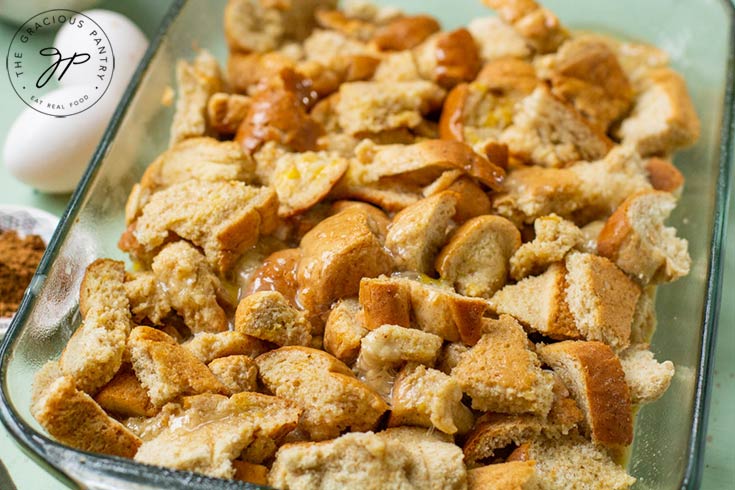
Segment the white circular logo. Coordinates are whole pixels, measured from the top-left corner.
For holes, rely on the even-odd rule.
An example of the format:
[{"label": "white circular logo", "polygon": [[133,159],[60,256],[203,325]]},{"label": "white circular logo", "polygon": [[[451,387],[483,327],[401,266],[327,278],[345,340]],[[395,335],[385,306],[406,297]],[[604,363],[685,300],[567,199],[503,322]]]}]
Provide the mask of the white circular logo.
[{"label": "white circular logo", "polygon": [[[13,89],[26,105],[39,112],[56,117],[65,117],[80,113],[95,105],[106,92],[112,80],[115,64],[113,49],[108,37],[98,24],[86,15],[68,9],[54,9],[37,14],[22,25],[12,38],[6,58],[6,68]],[[65,26],[65,53],[53,45],[53,36],[63,26]],[[65,78],[74,78],[74,84],[64,91],[56,90]]]}]

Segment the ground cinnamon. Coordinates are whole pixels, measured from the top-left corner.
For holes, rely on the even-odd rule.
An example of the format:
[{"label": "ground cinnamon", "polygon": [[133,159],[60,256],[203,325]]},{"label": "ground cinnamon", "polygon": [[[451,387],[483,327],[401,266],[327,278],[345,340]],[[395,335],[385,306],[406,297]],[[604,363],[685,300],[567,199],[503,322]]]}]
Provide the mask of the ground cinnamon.
[{"label": "ground cinnamon", "polygon": [[29,284],[44,252],[46,247],[41,237],[37,235],[29,235],[22,239],[15,230],[2,230],[0,234],[0,317],[9,317],[13,315],[19,306],[25,290]]}]

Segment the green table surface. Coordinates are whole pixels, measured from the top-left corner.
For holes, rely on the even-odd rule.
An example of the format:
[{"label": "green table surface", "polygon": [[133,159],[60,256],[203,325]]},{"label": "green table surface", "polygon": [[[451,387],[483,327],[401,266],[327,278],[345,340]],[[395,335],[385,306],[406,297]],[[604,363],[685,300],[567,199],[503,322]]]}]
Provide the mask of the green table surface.
[{"label": "green table surface", "polygon": [[[735,289],[735,199],[730,198],[725,244],[723,298],[719,321],[719,327],[710,413],[707,434],[704,475],[701,488],[708,490],[727,490],[735,488],[735,417],[732,412],[735,405],[735,303],[731,292]],[[55,490],[65,488],[28,458],[0,425],[0,459],[8,469],[18,489]],[[0,161],[0,204],[14,204],[31,206],[43,209],[59,216],[64,212],[69,195],[48,195],[40,193],[17,181],[7,173],[4,163]],[[97,7],[122,12],[130,18],[151,38],[172,0],[107,0],[100,3]],[[0,142],[4,140],[10,125],[25,106],[13,91],[5,74],[0,72]],[[0,22],[0,51],[4,54],[17,27]],[[731,187],[735,189],[735,172],[733,172]]]}]

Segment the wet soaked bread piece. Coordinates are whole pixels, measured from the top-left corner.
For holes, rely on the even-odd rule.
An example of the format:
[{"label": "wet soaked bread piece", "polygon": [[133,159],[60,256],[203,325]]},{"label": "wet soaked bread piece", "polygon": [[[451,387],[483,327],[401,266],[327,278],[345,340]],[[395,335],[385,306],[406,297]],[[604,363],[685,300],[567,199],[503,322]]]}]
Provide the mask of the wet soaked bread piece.
[{"label": "wet soaked bread piece", "polygon": [[298,288],[297,274],[298,264],[301,257],[301,253],[299,249],[285,249],[274,252],[264,259],[259,267],[254,271],[250,277],[248,286],[244,294],[251,294],[260,291],[279,291],[292,305],[296,304],[296,296]]},{"label": "wet soaked bread piece", "polygon": [[81,283],[79,304],[83,320],[66,345],[58,363],[63,374],[73,379],[79,390],[92,394],[112,379],[122,363],[126,339],[132,327],[129,303],[125,290],[124,281],[125,276],[124,263],[107,259],[99,259],[88,266]]},{"label": "wet soaked bread piece", "polygon": [[257,367],[254,362],[250,357],[243,355],[234,355],[215,359],[211,362],[207,366],[219,381],[228,389],[230,394],[232,394],[249,391],[257,391]]},{"label": "wet soaked bread piece", "polygon": [[140,439],[118,422],[107,415],[103,409],[87,394],[77,389],[75,381],[70,376],[62,376],[57,378],[42,390],[31,407],[32,415],[46,431],[62,443],[84,451],[131,458],[135,455],[141,443]]},{"label": "wet soaked bread piece", "polygon": [[414,329],[393,325],[384,325],[371,331],[361,339],[361,348],[357,366],[365,369],[389,367],[399,365],[405,362],[413,362],[426,365],[433,366],[436,361],[442,346],[442,339],[436,335]]},{"label": "wet soaked bread piece", "polygon": [[517,283],[508,285],[493,295],[489,302],[491,309],[500,314],[507,314],[513,316],[527,328],[556,340],[573,339],[581,339],[582,335],[577,328],[566,299],[566,290],[568,286],[566,279],[566,269],[562,263],[554,263],[540,276],[528,276]]},{"label": "wet soaked bread piece", "polygon": [[134,236],[142,247],[149,252],[163,245],[172,232],[202,248],[210,265],[219,271],[228,270],[245,250],[256,242],[260,234],[268,234],[274,230],[277,207],[277,198],[273,189],[252,187],[240,182],[210,182],[188,181],[174,185],[153,195],[137,221]]},{"label": "wet soaked bread piece", "polygon": [[270,183],[275,189],[279,199],[279,217],[289,217],[302,213],[323,199],[342,176],[348,168],[348,161],[336,154],[325,152],[306,152],[304,153],[287,153],[278,159],[274,172],[270,179]]},{"label": "wet soaked bread piece", "polygon": [[540,490],[543,488],[535,472],[535,463],[532,461],[513,461],[504,463],[487,465],[469,470],[467,474],[468,478],[468,490]]},{"label": "wet soaked bread piece", "polygon": [[241,481],[258,485],[267,485],[268,467],[263,465],[255,464],[244,461],[238,459],[231,462],[235,470],[234,480]]},{"label": "wet soaked bread piece", "polygon": [[610,447],[629,446],[633,439],[633,426],[630,390],[626,382],[625,375],[620,361],[610,347],[600,342],[566,341],[544,346],[539,349],[539,355],[543,361],[554,369],[571,392],[585,416],[585,425],[594,443]]},{"label": "wet soaked bread piece", "polygon": [[201,50],[193,62],[189,63],[183,60],[177,61],[176,72],[177,85],[179,92],[171,128],[171,133],[169,146],[173,146],[177,143],[186,139],[205,135],[208,129],[207,120],[207,106],[210,96],[221,89],[222,83],[219,65],[214,57],[207,51]]},{"label": "wet soaked bread piece", "polygon": [[462,402],[462,391],[457,381],[442,372],[417,364],[409,364],[398,373],[393,387],[391,401],[391,414],[388,424],[393,427],[404,425],[414,425],[426,427],[435,427],[446,434],[465,433],[471,428],[473,417],[471,411]]},{"label": "wet soaked bread piece", "polygon": [[602,42],[587,38],[567,40],[556,53],[540,61],[551,83],[553,93],[572,104],[596,129],[606,132],[610,125],[626,114],[633,103],[634,91],[613,50]]},{"label": "wet soaked bread piece", "polygon": [[415,128],[423,122],[423,116],[439,108],[445,95],[445,91],[433,83],[424,80],[409,82],[356,82],[341,84],[339,91],[339,99],[335,107],[340,127],[349,134],[356,135],[364,132],[373,133],[400,128]]},{"label": "wet soaked bread piece", "polygon": [[360,350],[361,340],[369,331],[363,326],[360,303],[354,298],[348,298],[339,301],[331,310],[326,323],[324,333],[324,346],[325,350],[347,364],[351,364],[356,360]]},{"label": "wet soaked bread piece", "polygon": [[151,267],[157,280],[164,286],[166,297],[171,305],[183,319],[188,328],[194,333],[205,332],[219,332],[227,330],[228,322],[224,311],[217,301],[217,291],[222,288],[219,278],[212,272],[204,256],[195,248],[186,241],[178,241],[165,246],[154,259]]},{"label": "wet soaked bread piece", "polygon": [[528,340],[521,326],[510,316],[501,316],[499,320],[485,320],[484,333],[476,345],[467,352],[461,355],[459,362],[452,371],[452,377],[458,381],[463,391],[472,398],[472,409],[506,413],[533,413],[546,417],[552,405],[553,375],[540,369],[540,362],[535,353],[528,348]]},{"label": "wet soaked bread piece", "polygon": [[336,437],[345,430],[364,431],[373,429],[382,415],[388,408],[379,395],[358,380],[345,364],[323,351],[299,346],[291,346],[278,349],[259,356],[256,360],[261,381],[268,390],[276,395],[292,401],[304,410],[298,426],[310,436],[312,440],[322,440]]},{"label": "wet soaked bread piece", "polygon": [[573,253],[568,255],[565,261],[567,272],[566,279],[568,286],[566,290],[566,301],[575,320],[575,325],[586,340],[599,340],[609,345],[617,352],[629,346],[632,323],[637,302],[642,290],[614,264],[606,258],[584,253]]},{"label": "wet soaked bread piece", "polygon": [[124,365],[110,382],[105,385],[94,397],[95,401],[105,410],[124,417],[149,417],[153,416],[157,413],[157,409],[152,404],[148,396],[146,389],[142,387],[130,365]]},{"label": "wet soaked bread piece", "polygon": [[540,481],[544,482],[544,488],[582,488],[590,490],[628,490],[635,482],[635,478],[628,475],[622,467],[615,463],[607,453],[592,443],[578,436],[572,436],[561,440],[552,440],[538,439],[526,447],[526,458],[536,461],[536,472]]},{"label": "wet soaked bread piece", "polygon": [[606,222],[599,235],[597,247],[599,254],[608,258],[641,284],[670,282],[688,274],[691,266],[691,259],[687,251],[688,241],[676,236],[676,230],[672,227],[665,227],[664,222],[676,205],[676,199],[669,193],[658,191],[643,191],[627,198]]},{"label": "wet soaked bread piece", "polygon": [[658,362],[649,348],[648,344],[634,344],[620,354],[620,360],[630,392],[632,404],[639,404],[650,403],[659,399],[667,390],[675,373],[674,364],[670,361]]},{"label": "wet soaked bread piece", "polygon": [[311,338],[311,326],[303,313],[291,306],[283,295],[276,291],[262,291],[248,295],[239,302],[235,318],[235,331],[281,346],[288,345],[309,345]]},{"label": "wet soaked bread piece", "polygon": [[132,363],[136,376],[147,391],[152,403],[158,407],[181,396],[191,395],[203,393],[226,393],[227,389],[212,373],[206,366],[187,350],[182,347],[172,338],[161,331],[146,327],[136,327],[131,333],[127,343]]},{"label": "wet soaked bread piece", "polygon": [[481,61],[476,43],[469,31],[463,27],[454,31],[435,34],[415,50],[415,57],[419,71],[423,78],[435,81],[440,87],[451,88],[459,83],[474,81],[481,67]]},{"label": "wet soaked bread piece", "polygon": [[269,485],[286,490],[305,490],[315,488],[327,490],[347,488],[359,488],[367,490],[376,490],[386,488],[420,488],[429,490],[466,489],[466,474],[460,451],[452,444],[432,435],[427,435],[425,429],[398,428],[375,434],[371,432],[347,434],[335,440],[318,443],[301,443],[285,445],[279,451],[269,476]]},{"label": "wet soaked bread piece", "polygon": [[219,358],[236,355],[244,355],[254,358],[272,348],[268,343],[259,339],[241,333],[236,331],[225,331],[217,333],[211,333],[203,332],[195,335],[189,340],[181,345],[202,362],[208,364],[214,360]]},{"label": "wet soaked bread piece", "polygon": [[505,218],[488,215],[471,219],[454,232],[446,245],[436,259],[436,268],[442,279],[452,284],[461,295],[489,298],[506,283],[509,269],[508,261],[521,244],[521,236],[515,226]]},{"label": "wet soaked bread piece", "polygon": [[411,270],[426,274],[433,274],[435,257],[441,247],[445,242],[455,211],[457,200],[454,192],[442,192],[405,208],[396,215],[388,228],[385,244],[392,254],[396,265],[399,270]]},{"label": "wet soaked bread piece", "polygon": [[526,276],[539,274],[551,264],[562,260],[567,253],[582,242],[583,238],[581,230],[572,223],[554,214],[538,218],[534,222],[535,237],[531,242],[524,243],[513,255],[510,259],[510,275],[516,280],[520,280]]},{"label": "wet soaked bread piece", "polygon": [[555,51],[559,46],[569,35],[556,16],[550,11],[538,4],[533,0],[482,0],[486,5],[495,10],[503,21],[513,26],[517,33],[525,38],[528,44],[541,54]]},{"label": "wet soaked bread piece", "polygon": [[670,193],[678,199],[681,195],[685,181],[683,174],[678,170],[671,160],[657,157],[652,157],[646,160],[646,169],[650,183],[654,189]]},{"label": "wet soaked bread piece", "polygon": [[555,376],[553,389],[554,399],[549,414],[545,417],[537,415],[523,414],[505,414],[488,412],[479,417],[471,431],[467,436],[463,446],[465,460],[469,467],[474,467],[479,465],[481,461],[491,460],[498,452],[512,444],[520,445],[533,440],[541,436],[551,439],[559,439],[568,435],[583,421],[583,414],[559,377]]},{"label": "wet soaked bread piece", "polygon": [[291,403],[280,398],[253,393],[243,392],[229,398],[220,395],[204,394],[185,398],[180,405],[169,406],[169,415],[162,420],[157,434],[144,442],[135,457],[135,461],[189,471],[193,471],[220,478],[231,478],[236,474],[232,461],[251,446],[262,445],[265,440],[273,444],[296,426],[300,410]]},{"label": "wet soaked bread piece", "polygon": [[644,80],[644,89],[637,97],[632,113],[621,124],[616,134],[624,144],[631,144],[642,156],[667,155],[674,151],[692,145],[700,136],[700,122],[687,90],[685,81],[680,75],[668,68],[657,68],[649,71]]},{"label": "wet soaked bread piece", "polygon": [[234,135],[250,109],[251,99],[247,96],[239,94],[232,94],[219,92],[212,95],[209,99],[207,106],[207,115],[209,124],[213,130],[222,135]]},{"label": "wet soaked bread piece", "polygon": [[347,209],[322,221],[302,238],[301,245],[302,257],[298,267],[299,300],[306,309],[314,313],[325,312],[335,300],[356,295],[359,290],[361,278],[378,276],[392,271],[393,267],[392,260],[383,247],[379,237],[379,230],[374,220],[365,211],[354,209]]},{"label": "wet soaked bread piece", "polygon": [[411,290],[409,281],[402,281],[380,277],[375,279],[364,279],[360,281],[359,296],[359,302],[363,309],[363,320],[365,328],[373,330],[387,324],[407,327],[411,327]]}]

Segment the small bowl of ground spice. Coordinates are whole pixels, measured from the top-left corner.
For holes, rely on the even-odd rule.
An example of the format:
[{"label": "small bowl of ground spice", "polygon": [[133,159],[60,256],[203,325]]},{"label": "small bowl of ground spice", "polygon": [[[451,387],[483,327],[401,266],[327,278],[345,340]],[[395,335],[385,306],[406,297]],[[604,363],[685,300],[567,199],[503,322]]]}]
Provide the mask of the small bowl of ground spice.
[{"label": "small bowl of ground spice", "polygon": [[58,223],[58,218],[46,212],[33,208],[19,206],[1,205],[0,210],[0,338],[3,336],[20,304],[26,289],[30,283],[56,227]]}]

